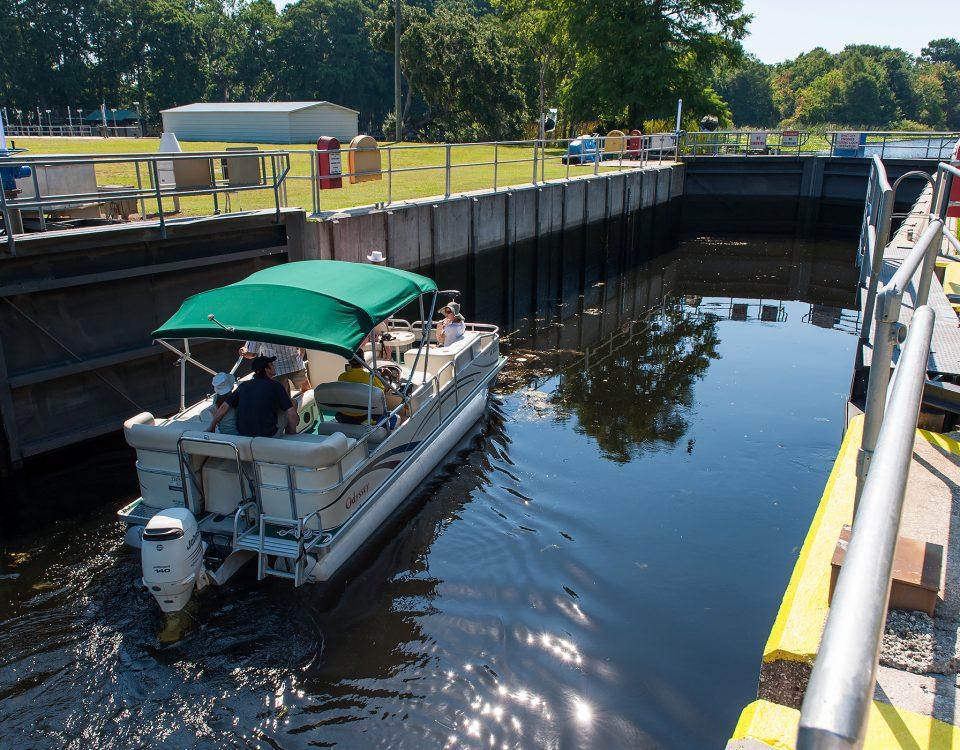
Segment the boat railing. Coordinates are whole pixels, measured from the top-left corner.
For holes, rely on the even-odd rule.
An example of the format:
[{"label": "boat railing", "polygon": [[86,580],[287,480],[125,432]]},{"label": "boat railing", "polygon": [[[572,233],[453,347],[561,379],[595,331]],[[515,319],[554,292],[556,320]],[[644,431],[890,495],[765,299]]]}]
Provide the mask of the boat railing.
[{"label": "boat railing", "polygon": [[[935,315],[927,305],[916,309],[898,364],[876,450],[854,518],[852,534],[832,599],[830,610],[801,709],[797,742],[797,750],[832,750],[860,748],[874,692],[879,649],[885,623],[893,563],[927,365]],[[888,369],[888,362],[876,359],[871,369]]]}]

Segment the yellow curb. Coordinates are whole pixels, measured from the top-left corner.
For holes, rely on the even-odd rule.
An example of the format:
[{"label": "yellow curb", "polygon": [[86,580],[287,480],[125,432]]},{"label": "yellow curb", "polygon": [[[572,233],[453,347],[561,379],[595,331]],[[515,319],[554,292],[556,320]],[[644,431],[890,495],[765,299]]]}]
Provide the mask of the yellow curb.
[{"label": "yellow curb", "polygon": [[[870,708],[866,734],[863,744],[863,750],[952,750],[960,746],[960,729],[944,722],[884,703],[874,701]],[[794,750],[800,714],[797,710],[766,701],[759,700],[745,706],[730,741],[750,739],[765,743],[778,750]]]},{"label": "yellow curb", "polygon": [[818,649],[823,627],[829,608],[830,563],[842,526],[851,520],[856,484],[856,458],[862,437],[863,418],[861,414],[851,420],[825,487],[820,503],[805,539],[764,650],[763,659],[765,663],[784,660],[812,663]]}]

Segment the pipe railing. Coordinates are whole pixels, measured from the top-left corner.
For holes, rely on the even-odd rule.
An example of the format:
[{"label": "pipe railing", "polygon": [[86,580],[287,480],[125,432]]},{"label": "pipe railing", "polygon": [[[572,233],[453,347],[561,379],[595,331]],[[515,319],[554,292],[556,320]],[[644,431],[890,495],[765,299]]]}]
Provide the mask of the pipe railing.
[{"label": "pipe railing", "polygon": [[875,455],[854,520],[853,531],[835,589],[821,643],[802,704],[797,741],[797,750],[832,750],[860,748],[873,696],[880,644],[886,617],[894,555],[899,529],[934,324],[933,310],[923,305],[914,312],[911,329],[904,344]]},{"label": "pipe railing", "polygon": [[868,341],[871,328],[874,304],[878,286],[884,251],[890,239],[891,222],[895,198],[895,192],[889,182],[884,164],[878,156],[873,156],[871,165],[857,257],[861,272],[860,287],[866,286],[867,292],[863,307],[864,323],[860,335],[860,343]]},{"label": "pipe railing", "polygon": [[950,158],[952,151],[960,137],[960,132],[904,131],[827,131],[825,135],[829,143],[829,152],[831,156],[837,155],[838,150],[844,152],[856,149],[856,156],[868,158],[875,155],[879,157],[941,159]]},{"label": "pipe railing", "polygon": [[140,125],[110,125],[104,126],[98,123],[94,125],[82,124],[15,124],[11,123],[5,127],[8,137],[129,137],[140,138],[143,134]]},{"label": "pipe railing", "polygon": [[[863,435],[857,462],[857,499],[861,496],[870,471],[870,467],[883,422],[895,346],[902,341],[904,330],[899,321],[904,293],[919,269],[920,275],[916,283],[913,301],[915,311],[927,303],[932,273],[941,243],[943,221],[936,217],[931,222],[907,257],[887,283],[881,286],[876,298],[874,317],[875,329],[866,398]],[[874,252],[882,254],[880,246]]]},{"label": "pipe railing", "polygon": [[696,156],[719,155],[800,155],[805,149],[811,135],[810,131],[792,130],[719,130],[715,131],[686,131],[681,134],[681,148],[684,155]]},{"label": "pipe railing", "polygon": [[[290,149],[289,154],[297,160],[304,157],[309,160],[308,174],[296,170],[286,178],[292,181],[310,180],[312,187],[313,214],[322,212],[322,190],[317,187],[318,181],[331,176],[345,179],[375,176],[386,181],[385,199],[375,205],[387,206],[410,199],[426,197],[422,195],[399,197],[394,180],[405,175],[428,173],[442,174],[444,200],[467,191],[456,189],[457,170],[491,168],[490,188],[495,192],[506,187],[501,180],[502,168],[519,164],[531,165],[531,179],[518,184],[539,184],[551,181],[546,174],[546,164],[559,162],[565,165],[564,179],[569,179],[572,167],[589,167],[595,175],[603,171],[630,169],[644,166],[655,160],[661,163],[666,159],[677,160],[679,155],[679,140],[676,133],[658,133],[638,136],[582,136],[574,139],[495,141],[471,143],[387,145],[378,148],[381,164],[380,170],[342,171],[335,175],[322,175],[318,173],[317,156],[325,152],[302,149]],[[403,166],[403,156],[432,151],[442,154],[434,163]],[[493,158],[478,158],[466,160],[459,156],[478,148],[493,149]],[[372,149],[340,147],[341,162],[349,163],[349,154],[370,154]],[[482,180],[475,181],[470,190],[483,189]],[[580,141],[579,150],[575,151],[570,146]]]},{"label": "pipe railing", "polygon": [[[133,201],[140,204],[141,217],[145,216],[147,202],[155,202],[162,237],[167,236],[163,199],[210,195],[213,199],[213,214],[221,214],[218,196],[248,191],[271,190],[274,195],[274,206],[278,222],[283,203],[284,183],[290,169],[289,153],[285,151],[236,150],[180,153],[85,155],[36,155],[21,153],[0,157],[0,170],[28,166],[32,176],[20,180],[26,181],[33,194],[21,196],[18,191],[0,191],[0,216],[3,220],[4,238],[12,255],[16,253],[16,238],[21,235],[6,229],[18,225],[11,219],[25,211],[35,211],[41,232],[48,229],[46,214],[53,209],[66,209],[79,204],[118,201]],[[75,190],[68,193],[45,193],[39,175],[41,169],[86,165],[90,167],[128,165],[138,185],[127,187],[99,187],[94,191]],[[256,179],[230,179],[227,168],[231,164],[241,164],[245,159],[258,161]],[[175,162],[205,162],[204,174],[193,173],[184,177],[183,185],[177,185]],[[161,176],[161,171],[167,172],[166,182]]]}]

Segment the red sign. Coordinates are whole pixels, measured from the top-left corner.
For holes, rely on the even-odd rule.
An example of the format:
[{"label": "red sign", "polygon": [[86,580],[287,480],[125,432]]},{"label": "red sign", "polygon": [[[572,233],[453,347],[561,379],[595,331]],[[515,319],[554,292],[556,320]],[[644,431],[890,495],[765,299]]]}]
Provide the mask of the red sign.
[{"label": "red sign", "polygon": [[317,142],[317,172],[319,189],[337,189],[342,187],[342,164],[339,140],[333,137],[320,137]]}]

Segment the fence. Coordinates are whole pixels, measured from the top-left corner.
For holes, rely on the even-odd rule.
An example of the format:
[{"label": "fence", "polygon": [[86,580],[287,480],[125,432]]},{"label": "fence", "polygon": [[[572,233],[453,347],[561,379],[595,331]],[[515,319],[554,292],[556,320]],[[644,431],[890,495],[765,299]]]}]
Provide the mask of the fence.
[{"label": "fence", "polygon": [[881,158],[932,159],[950,159],[960,137],[960,132],[888,131],[879,131],[857,132],[827,131],[826,136],[829,143],[829,152],[831,156],[850,156],[870,158],[875,155]]},{"label": "fence", "polygon": [[[228,151],[185,153],[51,156],[18,154],[0,158],[0,171],[26,166],[31,174],[17,181],[18,191],[0,190],[0,207],[7,245],[11,255],[16,253],[16,237],[23,232],[23,213],[34,212],[39,232],[47,231],[51,223],[56,228],[62,228],[54,219],[48,222],[47,214],[68,213],[111,202],[139,205],[141,219],[147,216],[147,204],[155,205],[162,236],[166,236],[164,199],[178,200],[193,196],[213,196],[213,214],[220,214],[219,196],[226,196],[226,210],[230,211],[230,196],[249,191],[271,191],[278,221],[281,207],[285,203],[284,182],[290,168],[289,154],[284,151],[262,151],[239,149]],[[134,178],[136,186],[98,186],[95,167],[125,165]],[[24,185],[30,192],[24,196]]]},{"label": "fence", "polygon": [[74,124],[54,124],[48,125],[26,124],[10,124],[5,127],[7,137],[128,137],[137,138],[142,137],[142,131],[140,125],[113,126]]},{"label": "fence", "polygon": [[[891,279],[881,286],[878,279],[885,247],[879,240],[888,236],[892,192],[882,162],[875,158],[865,217],[867,237],[864,260],[871,265],[870,283],[877,291],[873,316],[875,325],[861,449],[857,464],[858,485],[851,538],[837,583],[818,653],[801,708],[797,750],[833,750],[860,747],[874,690],[875,678],[890,591],[892,568],[934,327],[934,313],[927,303],[932,274],[944,230],[944,221],[952,180],[960,177],[960,168],[946,164],[938,165],[929,224]],[[913,298],[914,310],[906,336],[899,320],[904,291],[919,272]],[[891,377],[894,352],[898,345],[902,348]]]},{"label": "fence", "polygon": [[[678,160],[679,142],[674,133],[658,133],[641,136],[586,136],[579,138],[548,141],[528,140],[433,145],[428,144],[389,145],[378,148],[382,168],[378,171],[343,171],[339,176],[346,181],[374,177],[387,183],[377,196],[369,186],[365,191],[372,199],[365,202],[380,206],[388,206],[399,200],[437,195],[445,198],[475,190],[491,189],[495,191],[517,184],[537,184],[554,179],[568,179],[572,176],[646,166],[653,161]],[[308,181],[311,186],[311,204],[314,215],[328,208],[318,185],[317,151],[291,149],[292,172],[287,179],[291,181]],[[370,154],[370,149],[340,148],[341,159],[349,160],[351,154]],[[414,183],[420,180],[418,176],[427,178],[419,181],[426,185],[435,185],[434,189],[416,190]],[[427,163],[420,157],[432,153],[439,157]]]},{"label": "fence", "polygon": [[717,131],[701,131],[683,132],[680,137],[682,154],[693,156],[716,155],[798,155],[804,151],[810,139],[809,131],[785,130],[756,131],[738,130]]}]

